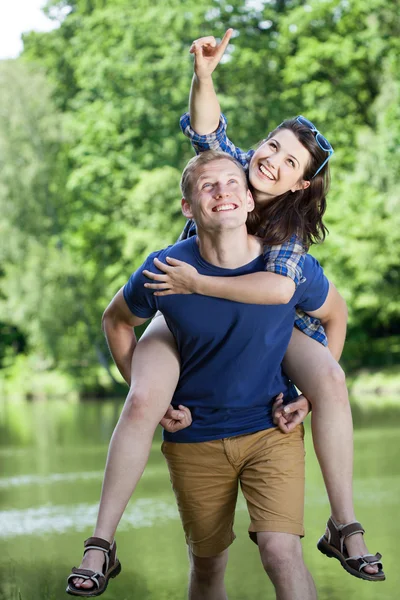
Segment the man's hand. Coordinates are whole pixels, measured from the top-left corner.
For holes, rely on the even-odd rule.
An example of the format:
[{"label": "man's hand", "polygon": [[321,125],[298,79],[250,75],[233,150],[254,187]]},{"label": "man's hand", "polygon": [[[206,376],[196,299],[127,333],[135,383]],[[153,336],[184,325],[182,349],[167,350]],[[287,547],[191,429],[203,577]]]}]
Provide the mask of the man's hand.
[{"label": "man's hand", "polygon": [[145,283],[144,287],[158,291],[153,292],[155,296],[163,296],[173,294],[191,294],[196,292],[196,282],[200,276],[194,267],[187,263],[167,256],[168,266],[155,257],[154,264],[164,274],[156,274],[146,270],[143,271],[143,275],[159,283]]},{"label": "man's hand", "polygon": [[183,429],[191,425],[192,421],[192,418],[190,410],[182,405],[178,405],[178,410],[174,409],[171,403],[164,416],[160,422],[160,424],[167,432],[174,433]]},{"label": "man's hand", "polygon": [[285,433],[289,433],[294,430],[297,425],[303,422],[303,421],[312,408],[308,400],[302,395],[298,396],[297,400],[283,406],[283,394],[279,394],[274,403],[272,409],[272,415],[274,424],[278,426],[281,431]]},{"label": "man's hand", "polygon": [[194,54],[194,72],[198,79],[204,79],[210,77],[220,61],[228,45],[234,29],[228,29],[225,34],[220,43],[218,44],[213,36],[209,36],[197,39],[191,44],[190,53]]}]

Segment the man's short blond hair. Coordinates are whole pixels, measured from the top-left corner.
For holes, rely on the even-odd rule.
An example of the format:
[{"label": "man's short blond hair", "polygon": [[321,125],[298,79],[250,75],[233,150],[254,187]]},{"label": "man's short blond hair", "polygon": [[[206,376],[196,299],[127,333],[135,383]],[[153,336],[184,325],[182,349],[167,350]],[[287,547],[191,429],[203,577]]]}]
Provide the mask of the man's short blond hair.
[{"label": "man's short blond hair", "polygon": [[197,155],[188,162],[182,174],[180,185],[183,198],[190,203],[193,189],[193,185],[196,180],[196,174],[199,168],[205,164],[219,160],[229,160],[238,167],[241,173],[247,190],[248,188],[248,184],[246,175],[242,165],[235,158],[228,154],[220,151],[212,150],[208,150]]}]

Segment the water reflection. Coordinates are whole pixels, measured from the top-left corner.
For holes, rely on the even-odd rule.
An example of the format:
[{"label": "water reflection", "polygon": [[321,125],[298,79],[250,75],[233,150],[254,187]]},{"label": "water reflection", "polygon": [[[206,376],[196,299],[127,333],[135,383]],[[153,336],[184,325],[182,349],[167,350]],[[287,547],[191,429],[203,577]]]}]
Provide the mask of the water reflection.
[{"label": "water reflection", "polygon": [[[70,473],[51,473],[47,475],[33,475],[29,474],[16,476],[4,477],[0,477],[0,489],[8,489],[11,487],[16,487],[36,485],[42,486],[46,485],[84,481],[88,481],[93,480],[102,481],[104,470],[99,471],[93,471],[89,472],[85,471],[78,471]],[[157,477],[162,469],[149,466],[144,476],[147,480],[150,477]]]},{"label": "water reflection", "polygon": [[[0,538],[7,538],[22,535],[40,535],[45,536],[49,534],[70,532],[81,532],[93,526],[96,519],[98,504],[91,505],[82,503],[76,505],[44,506],[22,510],[10,510],[0,511]],[[127,508],[120,526],[119,531],[127,531],[131,528],[152,527],[162,514],[163,520],[179,519],[178,511],[172,497],[170,502],[158,501],[150,498],[146,499],[141,498]]]},{"label": "water reflection", "polygon": [[[66,405],[57,401],[0,407],[0,535],[7,550],[0,555],[0,600],[58,600],[64,596],[64,579],[72,565],[80,559],[83,539],[91,534],[95,520],[108,442],[118,413],[115,403]],[[371,551],[382,552],[388,581],[383,584],[370,584],[348,576],[336,561],[325,559],[315,548],[316,541],[323,532],[329,509],[321,475],[312,449],[311,436],[307,431],[306,535],[303,545],[306,561],[316,581],[320,600],[375,599],[393,600],[398,597],[396,556],[400,525],[397,517],[400,494],[399,428],[391,422],[391,428],[377,426],[355,430],[356,449],[354,490],[358,518],[366,528]],[[182,600],[186,598],[187,560],[185,544],[165,462],[159,450],[160,436],[158,431],[144,476],[122,520],[117,537],[123,572],[107,590],[107,600],[127,600],[136,597],[146,600]],[[248,517],[244,500],[240,499],[235,521],[236,541],[231,548],[227,577],[229,600],[255,600],[274,597],[273,590],[261,567],[256,547],[247,538]]]},{"label": "water reflection", "polygon": [[101,479],[103,475],[103,471],[96,472],[85,472],[63,473],[54,473],[46,476],[30,475],[23,475],[11,477],[0,478],[0,489],[8,489],[11,487],[17,487],[29,485],[48,485],[53,483],[70,482],[76,482],[80,480]]}]

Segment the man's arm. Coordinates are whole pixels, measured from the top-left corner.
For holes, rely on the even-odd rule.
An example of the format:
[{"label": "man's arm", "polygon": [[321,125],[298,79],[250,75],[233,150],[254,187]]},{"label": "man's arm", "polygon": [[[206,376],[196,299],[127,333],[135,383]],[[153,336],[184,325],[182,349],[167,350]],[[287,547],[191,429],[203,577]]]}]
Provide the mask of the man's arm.
[{"label": "man's arm", "polygon": [[129,308],[123,296],[123,288],[121,288],[112,300],[104,312],[102,320],[102,328],[105,334],[111,354],[117,367],[125,381],[130,385],[131,375],[131,365],[133,353],[137,343],[135,333],[133,328],[146,322],[149,318],[140,318],[133,314]]},{"label": "man's arm", "polygon": [[335,359],[339,362],[342,352],[346,335],[348,312],[346,303],[333,284],[329,281],[329,291],[326,299],[323,305],[318,309],[314,311],[306,311],[310,316],[318,318],[325,329],[328,341],[328,348]]},{"label": "man's arm", "polygon": [[205,135],[213,132],[218,128],[220,117],[220,105],[214,87],[212,79],[212,74],[220,61],[229,43],[233,30],[228,28],[220,44],[217,44],[215,38],[211,36],[198,39],[193,42],[190,51],[194,56],[194,74],[191,87],[189,102],[189,108],[192,127],[199,135]]}]

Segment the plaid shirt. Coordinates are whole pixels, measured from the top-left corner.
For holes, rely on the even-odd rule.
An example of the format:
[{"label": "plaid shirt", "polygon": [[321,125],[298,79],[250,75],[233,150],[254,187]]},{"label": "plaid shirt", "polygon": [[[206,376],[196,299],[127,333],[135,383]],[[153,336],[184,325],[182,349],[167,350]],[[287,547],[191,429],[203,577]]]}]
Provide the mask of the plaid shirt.
[{"label": "plaid shirt", "polygon": [[[289,277],[293,280],[296,286],[304,281],[302,274],[306,252],[302,243],[298,236],[294,235],[284,244],[271,246],[265,245],[263,253],[267,271]],[[182,131],[191,141],[197,154],[211,149],[228,153],[239,161],[247,172],[250,162],[255,150],[244,151],[234,145],[226,135],[227,121],[225,116],[221,114],[219,126],[213,133],[205,135],[198,135],[191,127],[189,113],[185,113],[180,120],[180,126]],[[302,332],[326,346],[327,342],[325,331],[319,320],[308,315],[297,308],[296,313],[295,324]],[[184,239],[196,233],[196,227],[193,220],[189,220],[186,224],[179,239]]]}]

